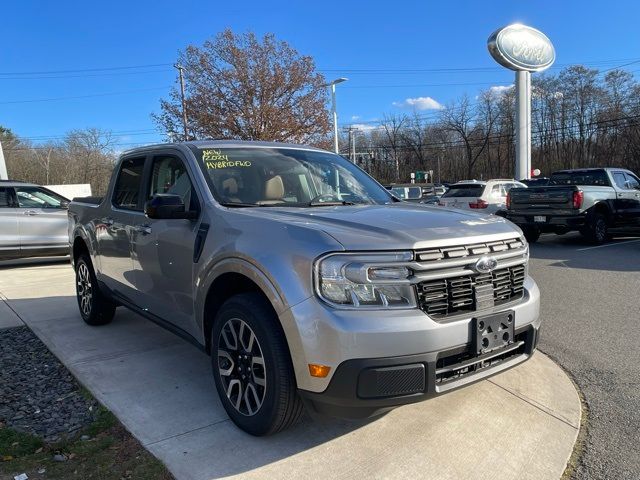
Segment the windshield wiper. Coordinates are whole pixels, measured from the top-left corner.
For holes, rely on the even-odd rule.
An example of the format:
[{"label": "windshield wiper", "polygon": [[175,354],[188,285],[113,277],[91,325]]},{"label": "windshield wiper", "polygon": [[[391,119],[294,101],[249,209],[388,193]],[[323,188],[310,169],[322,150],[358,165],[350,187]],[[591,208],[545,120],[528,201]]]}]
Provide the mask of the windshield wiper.
[{"label": "windshield wiper", "polygon": [[357,205],[357,203],[348,201],[332,201],[324,202],[316,201],[312,201],[307,204],[307,206],[311,207],[326,206],[346,206]]},{"label": "windshield wiper", "polygon": [[271,205],[265,204],[246,203],[238,202],[221,202],[220,205],[227,207],[247,208],[248,207],[262,207],[269,206]]}]

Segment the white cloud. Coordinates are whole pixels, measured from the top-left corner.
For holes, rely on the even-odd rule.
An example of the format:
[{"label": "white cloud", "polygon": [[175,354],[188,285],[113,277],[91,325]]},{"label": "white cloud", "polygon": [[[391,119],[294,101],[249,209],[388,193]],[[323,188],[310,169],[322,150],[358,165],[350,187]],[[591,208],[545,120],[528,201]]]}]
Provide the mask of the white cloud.
[{"label": "white cloud", "polygon": [[358,115],[354,115],[352,116],[351,117],[351,121],[356,121],[360,119],[361,117]]},{"label": "white cloud", "polygon": [[513,84],[505,86],[501,85],[493,86],[489,89],[490,93],[494,95],[501,95],[507,92],[513,88],[515,88]]},{"label": "white cloud", "polygon": [[351,127],[361,131],[368,131],[373,130],[377,128],[375,125],[368,124],[364,124],[360,123],[362,124],[352,124]]},{"label": "white cloud", "polygon": [[407,98],[403,101],[399,102],[393,102],[392,105],[396,107],[404,108],[411,107],[415,108],[417,110],[439,110],[445,107],[431,97],[416,97],[414,98]]}]

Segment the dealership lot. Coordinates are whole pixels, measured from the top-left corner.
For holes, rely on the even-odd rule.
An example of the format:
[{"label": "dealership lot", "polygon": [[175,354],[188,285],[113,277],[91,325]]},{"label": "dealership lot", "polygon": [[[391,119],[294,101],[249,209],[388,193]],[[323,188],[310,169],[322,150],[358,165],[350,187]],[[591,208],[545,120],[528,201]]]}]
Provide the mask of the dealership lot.
[{"label": "dealership lot", "polygon": [[638,451],[640,416],[640,350],[638,346],[638,323],[640,308],[640,238],[621,236],[602,246],[596,247],[586,244],[578,234],[568,234],[564,236],[544,235],[531,249],[530,273],[539,284],[542,296],[541,310],[544,320],[540,349],[551,356],[570,372],[579,386],[589,406],[588,431],[584,454],[578,467],[577,478],[601,478],[634,479],[640,478],[640,458]]},{"label": "dealership lot", "polygon": [[[270,438],[254,438],[237,429],[228,419],[215,393],[208,358],[186,343],[129,311],[120,308],[113,324],[99,328],[88,327],[80,320],[75,299],[72,271],[67,262],[38,264],[31,261],[29,265],[4,267],[0,271],[0,290],[9,308],[0,317],[6,327],[24,320],[90,391],[119,417],[126,427],[180,479],[243,478],[319,478],[329,475],[333,478],[425,478],[425,471],[433,478],[558,478],[571,452],[580,421],[580,407],[576,391],[567,376],[543,354],[537,354],[528,363],[470,387],[424,403],[404,407],[371,421],[355,422],[332,420],[316,422],[308,418],[292,429]],[[464,455],[450,453],[464,451]]]}]

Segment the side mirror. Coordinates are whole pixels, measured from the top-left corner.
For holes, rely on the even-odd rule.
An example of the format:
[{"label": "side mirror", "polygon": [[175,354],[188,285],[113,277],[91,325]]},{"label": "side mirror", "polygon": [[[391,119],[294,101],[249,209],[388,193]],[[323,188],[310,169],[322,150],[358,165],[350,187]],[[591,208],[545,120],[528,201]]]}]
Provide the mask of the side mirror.
[{"label": "side mirror", "polygon": [[64,209],[68,209],[69,207],[70,201],[64,200],[60,202],[59,208]]},{"label": "side mirror", "polygon": [[193,219],[197,216],[196,212],[190,211],[185,211],[185,207],[184,203],[179,195],[171,194],[155,194],[152,198],[145,203],[144,212],[147,217],[153,219]]}]

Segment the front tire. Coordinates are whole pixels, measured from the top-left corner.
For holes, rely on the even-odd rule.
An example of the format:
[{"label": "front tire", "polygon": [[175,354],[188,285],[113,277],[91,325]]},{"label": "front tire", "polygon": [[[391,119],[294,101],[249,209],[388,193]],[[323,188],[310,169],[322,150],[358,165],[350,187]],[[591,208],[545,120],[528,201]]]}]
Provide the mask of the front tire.
[{"label": "front tire", "polygon": [[76,277],[76,294],[80,313],[85,323],[92,326],[98,326],[107,324],[111,322],[115,313],[116,305],[102,293],[98,285],[97,279],[90,259],[87,254],[82,254],[75,263]]},{"label": "front tire", "polygon": [[541,233],[539,229],[536,227],[527,226],[523,226],[522,228],[526,241],[531,244],[537,242],[539,238]]},{"label": "front tire", "polygon": [[303,411],[302,403],[297,393],[295,378],[286,340],[272,307],[262,295],[255,293],[238,294],[226,301],[218,312],[212,329],[211,346],[213,373],[219,397],[228,415],[237,426],[248,433],[257,436],[274,434],[289,427],[299,419]]}]

